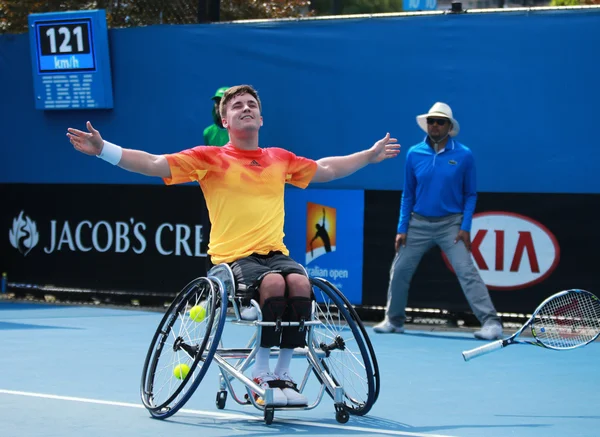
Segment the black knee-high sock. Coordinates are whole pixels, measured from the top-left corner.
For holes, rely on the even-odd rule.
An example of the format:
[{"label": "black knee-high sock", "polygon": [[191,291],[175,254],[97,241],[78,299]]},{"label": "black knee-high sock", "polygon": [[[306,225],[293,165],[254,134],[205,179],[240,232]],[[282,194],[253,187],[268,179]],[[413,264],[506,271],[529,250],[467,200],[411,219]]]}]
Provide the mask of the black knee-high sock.
[{"label": "black knee-high sock", "polygon": [[[282,296],[280,297],[272,297],[265,300],[261,309],[264,322],[276,322],[277,320],[281,321],[285,312],[287,304],[287,299]],[[282,329],[277,329],[277,327],[262,327],[260,347],[270,348],[274,346],[279,346],[281,342]]]},{"label": "black knee-high sock", "polygon": [[[311,317],[312,299],[305,297],[293,297],[288,299],[287,320],[292,322],[309,321]],[[300,330],[299,327],[287,327],[283,329],[281,341],[281,348],[287,348],[304,347],[306,344],[306,328]]]}]

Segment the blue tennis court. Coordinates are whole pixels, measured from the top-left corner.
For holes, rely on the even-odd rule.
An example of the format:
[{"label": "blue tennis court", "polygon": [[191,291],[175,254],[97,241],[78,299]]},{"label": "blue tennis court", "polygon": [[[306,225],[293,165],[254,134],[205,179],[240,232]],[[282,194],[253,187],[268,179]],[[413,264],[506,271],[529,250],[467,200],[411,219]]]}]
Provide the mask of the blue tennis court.
[{"label": "blue tennis court", "polygon": [[[406,334],[378,335],[367,328],[378,358],[381,375],[381,394],[367,417],[351,416],[347,424],[336,422],[332,400],[326,396],[313,411],[276,411],[273,425],[265,426],[261,410],[229,401],[223,411],[215,407],[218,367],[214,364],[184,409],[165,421],[151,419],[141,402],[139,392],[142,367],[151,338],[162,316],[161,312],[93,306],[76,306],[0,301],[0,424],[2,437],[49,436],[70,437],[160,435],[199,436],[327,435],[374,435],[468,437],[599,436],[600,416],[597,412],[599,377],[596,371],[600,350],[598,342],[573,351],[558,352],[522,345],[516,345],[465,363],[460,352],[483,343],[472,338],[470,330],[465,328],[451,331],[421,326],[410,327]],[[226,323],[223,337],[224,342],[253,334],[250,328]],[[318,383],[314,378],[308,384],[307,395],[315,394]],[[306,367],[304,363],[294,360],[293,365]]]}]

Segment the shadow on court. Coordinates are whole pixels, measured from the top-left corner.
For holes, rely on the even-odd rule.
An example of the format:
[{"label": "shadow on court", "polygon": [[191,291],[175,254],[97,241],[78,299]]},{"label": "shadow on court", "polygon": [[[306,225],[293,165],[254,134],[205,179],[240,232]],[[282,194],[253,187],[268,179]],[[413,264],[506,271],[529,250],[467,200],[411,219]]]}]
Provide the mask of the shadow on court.
[{"label": "shadow on court", "polygon": [[79,328],[64,327],[56,326],[36,325],[32,324],[9,322],[4,322],[0,321],[0,331],[5,330],[35,330],[58,329],[72,329],[76,330]]},{"label": "shadow on court", "polygon": [[343,430],[343,435],[363,435],[367,432],[384,435],[388,432],[401,432],[405,435],[466,430],[503,429],[510,430],[517,435],[521,435],[518,430],[549,427],[549,424],[513,424],[493,425],[452,424],[435,426],[412,426],[408,424],[379,417],[362,417],[352,416],[347,424],[341,425],[333,419],[310,423],[301,420],[279,419],[275,418],[274,422],[269,426],[261,426],[261,421],[259,416],[256,421],[243,419],[222,421],[217,419],[195,418],[190,422],[184,421],[185,414],[181,414],[179,419],[168,418],[165,422],[196,428],[205,435],[212,435],[208,430],[212,429],[221,433],[228,428],[233,434],[241,434],[245,437],[258,437],[294,433],[299,433],[307,435],[326,435],[339,434],[331,429],[334,428],[338,431]]}]

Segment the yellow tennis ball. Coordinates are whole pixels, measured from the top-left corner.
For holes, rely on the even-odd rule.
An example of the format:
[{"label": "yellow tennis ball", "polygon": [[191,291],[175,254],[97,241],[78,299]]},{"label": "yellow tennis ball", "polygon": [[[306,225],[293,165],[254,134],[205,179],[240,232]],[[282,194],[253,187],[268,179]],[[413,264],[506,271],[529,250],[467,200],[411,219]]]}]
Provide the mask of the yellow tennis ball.
[{"label": "yellow tennis ball", "polygon": [[176,366],[175,367],[173,371],[174,375],[177,379],[184,380],[188,374],[190,370],[189,366],[185,364],[180,364]]},{"label": "yellow tennis ball", "polygon": [[206,308],[202,305],[196,305],[191,308],[190,313],[190,317],[193,321],[197,322],[201,322],[205,319],[206,315]]}]

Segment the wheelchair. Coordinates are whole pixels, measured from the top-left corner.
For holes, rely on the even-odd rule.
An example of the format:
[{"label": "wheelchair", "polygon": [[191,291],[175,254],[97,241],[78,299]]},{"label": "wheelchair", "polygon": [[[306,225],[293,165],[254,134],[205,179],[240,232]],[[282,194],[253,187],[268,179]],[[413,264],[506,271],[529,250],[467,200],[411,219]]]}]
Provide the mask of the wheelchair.
[{"label": "wheelchair", "polygon": [[[227,264],[218,264],[208,271],[207,276],[194,279],[179,292],[164,315],[153,337],[144,362],[140,391],[143,404],[153,418],[165,419],[173,415],[186,404],[205,377],[213,360],[219,368],[219,384],[215,402],[218,409],[224,409],[229,393],[234,401],[241,405],[252,405],[263,412],[266,425],[272,424],[275,411],[282,410],[314,409],[326,394],[333,400],[336,420],[340,423],[348,422],[350,415],[366,415],[378,398],[380,387],[379,369],[374,350],[363,324],[352,305],[334,285],[322,278],[309,277],[312,288],[312,312],[310,320],[295,322],[263,322],[259,304],[236,286],[233,273]],[[274,407],[272,388],[263,389],[244,373],[252,366],[259,346],[262,326],[296,326],[301,330],[306,330],[306,347],[294,349],[293,359],[306,359],[306,370],[297,390],[303,392],[311,376],[317,379],[317,393],[314,400],[303,406]],[[225,348],[222,337],[226,322],[253,327],[255,332],[245,347]],[[243,315],[247,309],[254,310],[255,320],[247,320]],[[203,307],[199,317],[196,313],[190,316],[191,308]],[[271,358],[279,354],[278,348],[271,348]],[[253,392],[265,401],[256,402]]]}]

